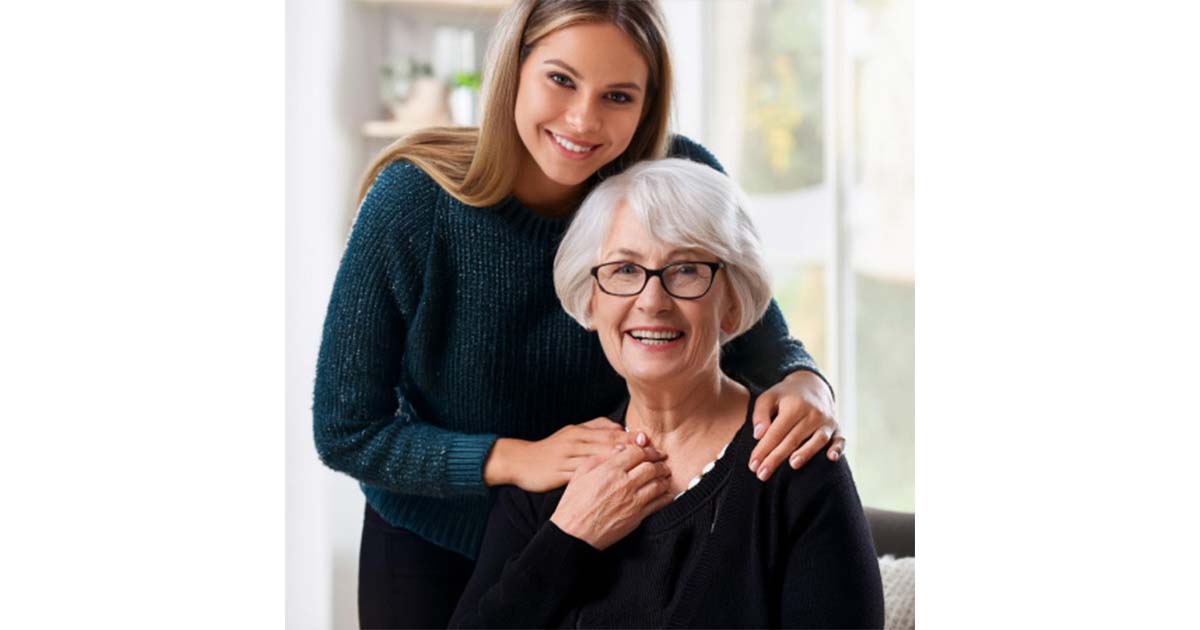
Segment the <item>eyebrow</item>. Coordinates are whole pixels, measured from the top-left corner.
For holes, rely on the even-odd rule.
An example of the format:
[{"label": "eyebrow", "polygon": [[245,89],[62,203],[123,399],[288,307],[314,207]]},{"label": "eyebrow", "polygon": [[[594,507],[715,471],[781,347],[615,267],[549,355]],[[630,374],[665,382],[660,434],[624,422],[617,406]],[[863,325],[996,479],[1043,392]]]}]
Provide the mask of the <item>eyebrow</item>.
[{"label": "eyebrow", "polygon": [[[558,59],[550,59],[543,62],[545,64],[554,65],[563,68],[580,79],[584,79],[581,74],[567,63]],[[631,82],[609,84],[606,88],[618,88],[636,90],[640,92],[642,89],[637,83]]]}]

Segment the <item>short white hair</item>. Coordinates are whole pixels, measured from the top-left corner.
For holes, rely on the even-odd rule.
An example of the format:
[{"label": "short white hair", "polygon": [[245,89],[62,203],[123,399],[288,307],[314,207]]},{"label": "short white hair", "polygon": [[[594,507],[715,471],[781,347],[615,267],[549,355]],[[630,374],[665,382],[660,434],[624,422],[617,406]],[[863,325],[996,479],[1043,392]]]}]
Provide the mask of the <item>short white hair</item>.
[{"label": "short white hair", "polygon": [[730,178],[709,166],[686,159],[669,158],[641,162],[599,184],[584,201],[563,237],[554,262],[554,280],[556,293],[565,311],[585,328],[591,328],[592,267],[601,262],[602,250],[616,208],[623,202],[648,233],[672,247],[702,249],[721,259],[737,308],[738,320],[733,332],[720,334],[723,344],[745,332],[761,318],[771,299],[769,275],[760,249],[760,239],[748,213],[746,196]]}]

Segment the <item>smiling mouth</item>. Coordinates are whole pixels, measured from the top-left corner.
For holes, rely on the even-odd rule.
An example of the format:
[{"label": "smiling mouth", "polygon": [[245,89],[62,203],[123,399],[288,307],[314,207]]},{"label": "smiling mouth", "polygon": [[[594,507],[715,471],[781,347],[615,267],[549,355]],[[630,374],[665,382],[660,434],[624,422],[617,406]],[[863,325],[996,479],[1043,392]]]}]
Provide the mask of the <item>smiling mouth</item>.
[{"label": "smiling mouth", "polygon": [[581,155],[585,155],[593,151],[600,146],[599,144],[591,145],[583,144],[579,144],[565,138],[551,131],[547,130],[547,132],[551,137],[554,142],[564,149],[570,152]]},{"label": "smiling mouth", "polygon": [[684,333],[680,331],[658,331],[636,330],[625,333],[644,345],[656,346],[667,345],[683,337]]}]

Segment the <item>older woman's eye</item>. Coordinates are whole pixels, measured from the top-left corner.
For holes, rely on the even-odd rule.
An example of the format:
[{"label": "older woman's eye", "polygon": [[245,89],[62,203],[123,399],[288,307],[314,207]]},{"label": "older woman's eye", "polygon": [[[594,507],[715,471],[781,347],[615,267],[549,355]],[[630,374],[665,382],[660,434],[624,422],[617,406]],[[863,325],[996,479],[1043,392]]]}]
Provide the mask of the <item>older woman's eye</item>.
[{"label": "older woman's eye", "polygon": [[676,273],[682,275],[694,275],[698,273],[697,265],[687,264],[683,264],[675,267]]},{"label": "older woman's eye", "polygon": [[616,272],[618,274],[635,274],[640,273],[640,269],[635,265],[629,263],[618,266]]}]

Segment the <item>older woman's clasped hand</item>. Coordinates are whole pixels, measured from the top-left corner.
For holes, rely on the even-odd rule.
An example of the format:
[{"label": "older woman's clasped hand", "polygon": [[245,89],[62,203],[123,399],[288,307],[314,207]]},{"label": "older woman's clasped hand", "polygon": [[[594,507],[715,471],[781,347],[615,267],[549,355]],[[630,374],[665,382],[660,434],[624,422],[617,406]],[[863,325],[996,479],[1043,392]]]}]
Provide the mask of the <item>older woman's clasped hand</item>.
[{"label": "older woman's clasped hand", "polygon": [[[612,455],[606,459],[599,457],[591,457],[575,470],[550,520],[562,531],[587,543],[598,550],[604,550],[633,531],[646,517],[669,504],[673,498],[670,492],[670,470],[662,461],[666,458],[651,446],[634,445],[615,445]],[[644,444],[646,439],[639,436],[638,441]]]}]

